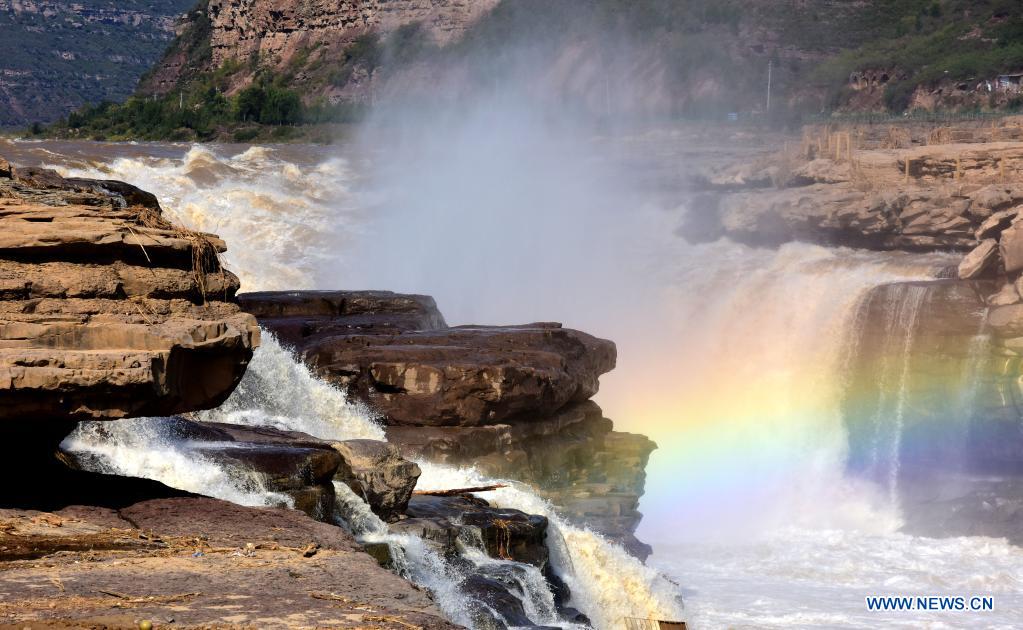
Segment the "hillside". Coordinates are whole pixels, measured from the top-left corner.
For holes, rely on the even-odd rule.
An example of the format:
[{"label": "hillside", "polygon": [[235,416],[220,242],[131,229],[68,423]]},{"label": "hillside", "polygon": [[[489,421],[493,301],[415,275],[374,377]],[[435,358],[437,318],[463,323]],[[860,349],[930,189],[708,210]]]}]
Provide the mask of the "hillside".
[{"label": "hillside", "polygon": [[177,20],[196,0],[0,0],[0,127],[52,122],[84,104],[105,100],[122,101],[131,94],[139,77],[157,61],[175,35],[174,27]]},{"label": "hillside", "polygon": [[[116,137],[254,139],[261,127],[356,120],[368,107],[390,102],[453,102],[486,88],[516,86],[590,116],[720,118],[729,112],[764,118],[769,68],[772,100],[768,117],[780,123],[823,113],[928,109],[1014,108],[1021,103],[1016,83],[999,82],[998,75],[1023,68],[1023,4],[1018,0],[857,0],[630,0],[375,0],[340,4],[327,0],[204,0],[193,12],[160,62],[142,79],[135,97],[122,107],[89,108],[58,128],[59,134]],[[276,138],[295,134],[284,128]]]}]

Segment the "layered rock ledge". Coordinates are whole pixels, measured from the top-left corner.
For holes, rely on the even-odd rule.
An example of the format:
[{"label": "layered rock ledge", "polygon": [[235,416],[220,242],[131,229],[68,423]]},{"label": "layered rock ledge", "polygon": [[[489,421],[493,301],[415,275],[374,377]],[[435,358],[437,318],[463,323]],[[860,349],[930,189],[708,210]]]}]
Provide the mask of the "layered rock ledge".
[{"label": "layered rock ledge", "polygon": [[146,415],[165,415],[217,406],[230,394],[242,375],[260,336],[255,320],[233,302],[239,279],[219,265],[219,254],[227,248],[216,236],[180,229],[164,219],[154,196],[121,182],[66,179],[49,170],[14,168],[0,159],[0,402],[0,422],[107,419]]},{"label": "layered rock ledge", "polygon": [[379,292],[311,291],[286,293],[251,293],[238,296],[242,306],[295,350],[321,378],[342,387],[371,405],[388,425],[437,426],[469,426],[492,425],[522,417],[548,415],[570,403],[585,401],[597,392],[599,376],[614,368],[616,356],[614,344],[551,322],[505,327],[483,326],[447,327],[431,297]]},{"label": "layered rock ledge", "polygon": [[827,135],[808,130],[801,148],[759,158],[755,162],[716,167],[694,178],[695,190],[679,234],[695,243],[725,237],[748,244],[772,246],[795,240],[882,250],[938,251],[969,250],[982,242],[992,220],[1000,213],[1023,204],[1023,187],[1014,176],[1023,168],[1023,141],[894,147],[844,133]]}]

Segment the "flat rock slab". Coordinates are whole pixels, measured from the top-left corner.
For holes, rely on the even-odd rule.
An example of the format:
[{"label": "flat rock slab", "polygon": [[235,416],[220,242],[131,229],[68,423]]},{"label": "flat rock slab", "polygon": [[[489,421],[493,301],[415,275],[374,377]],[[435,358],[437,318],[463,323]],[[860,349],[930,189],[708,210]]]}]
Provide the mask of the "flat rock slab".
[{"label": "flat rock slab", "polygon": [[[43,627],[87,627],[138,628],[138,620],[149,619],[158,627],[173,622],[175,626],[287,628],[325,627],[405,629],[458,627],[446,622],[427,594],[381,567],[342,529],[317,522],[294,510],[247,508],[209,498],[180,498],[145,501],[120,510],[74,507],[51,513],[0,509],[0,625]],[[30,558],[8,552],[14,539],[19,549],[35,545],[42,549]]]},{"label": "flat rock slab", "polygon": [[613,343],[554,323],[537,323],[520,326],[445,326],[431,298],[380,292],[336,292],[245,293],[238,297],[243,307],[256,315],[262,325],[290,345],[321,378],[347,389],[352,395],[368,403],[390,425],[427,426],[476,426],[497,424],[513,419],[541,418],[571,403],[585,401],[597,392],[599,376],[614,368],[617,353]]}]

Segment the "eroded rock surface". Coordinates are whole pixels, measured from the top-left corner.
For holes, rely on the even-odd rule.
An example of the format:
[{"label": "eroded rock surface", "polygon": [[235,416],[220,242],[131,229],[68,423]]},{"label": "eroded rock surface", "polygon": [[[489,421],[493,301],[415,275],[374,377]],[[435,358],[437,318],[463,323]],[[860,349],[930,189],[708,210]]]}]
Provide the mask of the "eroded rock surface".
[{"label": "eroded rock surface", "polygon": [[24,421],[112,419],[145,415],[165,415],[213,407],[225,400],[240,379],[259,339],[255,320],[233,303],[239,280],[219,265],[218,254],[227,248],[218,237],[182,230],[163,219],[154,196],[120,182],[65,179],[50,170],[5,168],[0,171],[0,421]]}]

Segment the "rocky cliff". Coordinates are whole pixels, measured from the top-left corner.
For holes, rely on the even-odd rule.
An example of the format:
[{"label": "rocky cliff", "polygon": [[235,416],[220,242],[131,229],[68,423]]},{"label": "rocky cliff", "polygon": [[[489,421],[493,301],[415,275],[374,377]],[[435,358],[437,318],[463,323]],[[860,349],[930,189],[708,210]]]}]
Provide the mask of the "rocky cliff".
[{"label": "rocky cliff", "polygon": [[1002,120],[998,129],[964,130],[956,137],[937,137],[935,128],[916,138],[905,128],[873,126],[835,132],[829,128],[807,127],[800,142],[790,142],[788,148],[754,161],[712,168],[693,177],[694,190],[679,234],[693,242],[714,240],[722,236],[754,245],[775,245],[794,240],[876,249],[924,251],[970,250],[1005,227],[1010,217],[1003,213],[1023,202],[1023,190],[1017,178],[1023,167],[1023,143],[1019,142],[1020,121],[1013,118]]},{"label": "rocky cliff", "polygon": [[166,415],[216,406],[228,396],[241,377],[259,337],[254,319],[233,302],[239,279],[219,265],[219,254],[227,246],[215,236],[181,229],[164,220],[154,197],[122,182],[64,179],[52,171],[13,167],[0,160],[0,398],[0,424],[118,418],[145,415]]},{"label": "rocky cliff", "polygon": [[117,2],[110,0],[0,0],[0,128],[52,122],[85,104],[103,101],[121,101],[129,96],[140,76],[154,64],[174,37],[177,19],[193,4],[193,0]]},{"label": "rocky cliff", "polygon": [[191,36],[202,40],[200,57],[196,57],[194,46],[173,45],[164,59],[142,83],[139,88],[146,93],[162,94],[178,87],[190,72],[214,70],[229,65],[246,67],[233,79],[236,85],[248,84],[257,69],[264,68],[280,73],[292,72],[292,80],[300,84],[307,82],[316,67],[338,69],[345,64],[346,51],[362,36],[372,33],[386,33],[409,24],[422,25],[437,44],[445,44],[459,38],[471,24],[497,4],[498,0],[418,0],[339,2],[335,0],[316,0],[312,2],[255,0],[210,0],[199,5],[199,13],[190,19]]}]

